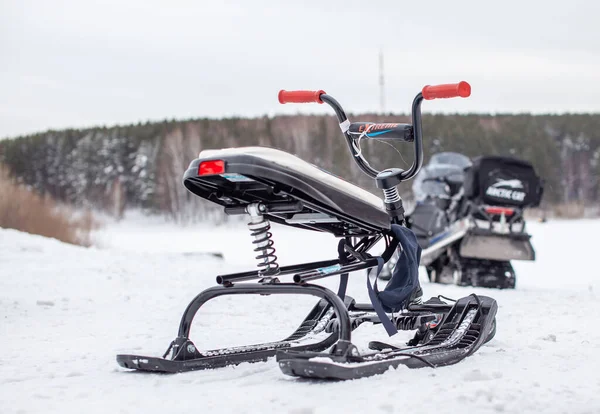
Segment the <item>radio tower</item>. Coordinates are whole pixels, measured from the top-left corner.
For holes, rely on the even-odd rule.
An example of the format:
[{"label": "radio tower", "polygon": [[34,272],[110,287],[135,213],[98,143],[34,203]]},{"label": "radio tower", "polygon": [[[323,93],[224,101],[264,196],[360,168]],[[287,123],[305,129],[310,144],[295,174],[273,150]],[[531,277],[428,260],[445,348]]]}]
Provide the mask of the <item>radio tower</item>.
[{"label": "radio tower", "polygon": [[385,97],[384,84],[385,86],[384,79],[384,67],[383,52],[380,48],[379,57],[379,75],[380,97],[380,110],[381,114],[385,114]]}]

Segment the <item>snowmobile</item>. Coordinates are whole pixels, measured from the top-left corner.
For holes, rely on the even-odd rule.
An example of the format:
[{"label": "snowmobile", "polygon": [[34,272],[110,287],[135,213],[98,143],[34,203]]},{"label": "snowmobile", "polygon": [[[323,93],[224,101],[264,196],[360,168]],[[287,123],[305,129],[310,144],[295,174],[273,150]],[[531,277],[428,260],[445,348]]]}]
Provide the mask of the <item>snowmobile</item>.
[{"label": "snowmobile", "polygon": [[[472,161],[460,153],[444,152],[433,155],[428,165],[424,166],[413,181],[413,192],[417,201],[413,211],[407,214],[407,226],[414,231],[422,249],[421,264],[426,267],[430,282],[496,288],[515,288],[516,276],[511,260],[535,261],[535,251],[531,243],[531,237],[527,232],[523,213],[526,208],[539,206],[543,192],[543,184],[530,163],[516,158],[503,156],[481,156]],[[390,279],[397,252],[386,265],[381,275],[382,280]]]},{"label": "snowmobile", "polygon": [[[467,82],[423,87],[412,103],[412,124],[350,122],[340,104],[324,91],[279,91],[279,103],[325,103],[333,108],[350,151],[359,168],[375,181],[377,187],[383,194],[383,199],[293,155],[273,148],[249,147],[202,151],[184,173],[183,184],[192,194],[222,206],[226,215],[247,215],[259,269],[216,277],[217,285],[200,293],[189,303],[181,319],[177,336],[162,357],[117,354],[117,363],[125,368],[141,371],[172,373],[221,367],[248,362],[264,361],[275,356],[282,373],[294,376],[324,379],[352,379],[376,375],[401,365],[411,368],[438,367],[457,363],[475,352],[495,335],[496,301],[490,297],[472,294],[455,301],[439,296],[423,302],[418,277],[418,268],[421,251],[414,233],[406,228],[403,204],[396,186],[414,177],[422,166],[423,154],[420,107],[423,100],[470,96],[471,87]],[[221,349],[199,350],[189,337],[191,324],[198,310],[209,300],[226,295],[276,295],[315,295],[319,300],[294,332],[280,341]],[[279,265],[270,223],[332,234],[337,237],[337,257],[330,260],[299,264]],[[373,169],[362,155],[361,141],[376,138],[414,143],[414,162],[408,170],[392,168],[381,171]],[[415,331],[414,336],[406,345],[395,345],[374,341],[368,344],[371,351],[361,353],[351,340],[351,332],[363,323],[382,325],[390,337],[400,330]],[[358,303],[345,293],[350,272],[366,271],[370,303]],[[399,246],[402,250],[394,274],[383,291],[377,288],[377,275]],[[339,275],[340,284],[337,293],[313,282]],[[386,247],[378,256],[369,253],[379,242]]]}]

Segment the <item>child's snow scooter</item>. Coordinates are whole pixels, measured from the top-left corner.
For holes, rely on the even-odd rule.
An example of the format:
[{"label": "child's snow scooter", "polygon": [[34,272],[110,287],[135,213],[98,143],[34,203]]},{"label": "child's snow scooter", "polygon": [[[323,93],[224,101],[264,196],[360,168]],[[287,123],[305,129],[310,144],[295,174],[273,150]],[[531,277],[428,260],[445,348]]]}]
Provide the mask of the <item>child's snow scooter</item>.
[{"label": "child's snow scooter", "polygon": [[[497,305],[494,299],[473,294],[453,302],[437,297],[422,303],[418,271],[421,250],[413,233],[404,226],[404,209],[396,185],[415,176],[421,167],[423,158],[420,105],[424,100],[470,96],[470,84],[460,83],[425,87],[414,99],[412,107],[412,124],[351,123],[339,103],[323,91],[279,91],[279,103],[326,103],[334,109],[354,160],[383,192],[384,200],[348,182],[334,176],[290,154],[272,148],[252,147],[202,151],[185,172],[183,183],[191,193],[221,205],[227,214],[248,214],[260,270],[217,276],[217,286],[207,289],[194,298],[183,314],[177,335],[162,358],[119,354],[116,359],[122,367],[143,371],[178,372],[221,367],[246,362],[263,361],[275,355],[282,371],[287,375],[327,379],[352,379],[383,373],[391,367],[405,365],[411,368],[432,367],[454,364],[471,355],[494,336]],[[195,314],[204,303],[218,296],[241,294],[297,294],[312,295],[321,299],[293,333],[282,341],[239,347],[199,351],[189,338],[190,327]],[[270,221],[299,228],[332,233],[339,238],[337,259],[279,267],[270,230]],[[379,172],[371,167],[361,154],[361,139],[379,138],[414,142],[415,159],[409,171],[393,168]],[[390,336],[399,330],[416,330],[414,337],[404,348],[373,341],[368,346],[377,352],[361,354],[351,342],[351,331],[364,322],[382,324]],[[349,272],[368,269],[367,284],[371,304],[359,304],[345,294]],[[374,269],[379,273],[399,245],[402,251],[391,280],[382,292],[368,278]],[[340,285],[338,294],[311,281],[340,274]],[[387,247],[380,256],[372,256],[368,251],[382,239]],[[291,283],[279,281],[283,275],[294,275]],[[254,283],[239,283],[257,279]]]}]

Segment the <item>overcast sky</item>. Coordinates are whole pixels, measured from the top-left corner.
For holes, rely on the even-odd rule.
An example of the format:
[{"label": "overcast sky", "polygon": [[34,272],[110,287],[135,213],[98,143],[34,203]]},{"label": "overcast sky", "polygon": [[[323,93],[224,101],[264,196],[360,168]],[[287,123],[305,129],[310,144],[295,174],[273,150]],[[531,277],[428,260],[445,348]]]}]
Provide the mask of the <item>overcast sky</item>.
[{"label": "overcast sky", "polygon": [[236,0],[112,0],[106,1],[0,0],[0,138],[57,128],[120,124],[169,118],[247,116],[305,111],[322,112],[325,108],[315,105],[278,105],[278,89],[323,89],[338,99],[349,112],[379,110],[378,52],[384,50],[387,111],[408,112],[413,96],[423,85],[468,80],[472,86],[472,98],[427,102],[423,109],[436,112],[600,112],[600,0],[508,0],[500,1],[432,0]]}]

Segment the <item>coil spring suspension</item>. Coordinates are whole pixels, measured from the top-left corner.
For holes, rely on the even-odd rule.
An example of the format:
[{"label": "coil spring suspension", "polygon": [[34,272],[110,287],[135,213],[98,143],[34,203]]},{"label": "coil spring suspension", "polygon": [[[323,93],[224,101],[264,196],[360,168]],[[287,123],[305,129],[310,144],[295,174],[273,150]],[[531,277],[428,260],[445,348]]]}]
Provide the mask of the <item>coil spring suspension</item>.
[{"label": "coil spring suspension", "polygon": [[401,200],[397,187],[393,187],[388,189],[383,189],[384,197],[384,202],[387,203],[393,203],[397,202]]},{"label": "coil spring suspension", "polygon": [[273,276],[279,274],[279,265],[277,262],[276,250],[273,246],[272,233],[269,231],[271,228],[269,220],[263,216],[260,204],[252,204],[248,206],[247,210],[252,220],[248,224],[251,234],[254,239],[252,242],[255,247],[253,251],[259,253],[255,258],[259,261],[257,267],[259,267],[259,275],[264,276]]}]

